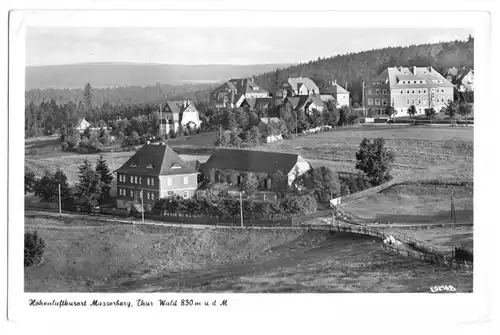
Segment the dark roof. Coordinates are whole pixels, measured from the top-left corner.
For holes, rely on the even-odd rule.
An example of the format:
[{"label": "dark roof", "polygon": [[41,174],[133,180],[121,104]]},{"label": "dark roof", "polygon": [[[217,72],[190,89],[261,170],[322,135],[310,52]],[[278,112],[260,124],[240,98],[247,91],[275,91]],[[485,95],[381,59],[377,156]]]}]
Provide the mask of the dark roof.
[{"label": "dark roof", "polygon": [[305,105],[309,98],[309,96],[294,96],[296,97],[290,97],[285,99],[288,101],[289,101],[294,109]]},{"label": "dark roof", "polygon": [[187,164],[193,168],[197,171],[199,171],[200,167],[200,162],[197,160],[193,160],[195,161],[187,161]]},{"label": "dark roof", "polygon": [[202,164],[202,168],[206,174],[212,169],[227,169],[239,171],[244,171],[248,172],[273,174],[280,170],[285,174],[290,173],[297,162],[303,158],[296,154],[248,150],[228,149],[218,149],[213,153],[205,164]]},{"label": "dark roof", "polygon": [[339,85],[335,83],[331,83],[330,85],[321,89],[320,90],[320,94],[348,94],[349,92]]},{"label": "dark roof", "polygon": [[251,110],[260,109],[264,108],[270,104],[272,100],[272,98],[245,98],[246,103],[249,107]]},{"label": "dark roof", "polygon": [[[197,172],[194,168],[180,158],[171,148],[164,145],[149,144],[142,147],[126,162],[118,169],[115,172],[134,174],[139,175],[156,175],[154,176],[165,175],[191,174]],[[135,163],[136,167],[132,167]],[[147,167],[151,165],[151,169]],[[175,166],[179,168],[171,168]]]},{"label": "dark roof", "polygon": [[[172,113],[177,114],[178,114],[185,110],[188,106],[192,106],[195,108],[193,104],[189,101],[167,101],[164,108],[163,113],[167,109],[167,105],[168,107]],[[187,103],[186,106],[186,108],[184,108],[184,104],[185,102]]]}]

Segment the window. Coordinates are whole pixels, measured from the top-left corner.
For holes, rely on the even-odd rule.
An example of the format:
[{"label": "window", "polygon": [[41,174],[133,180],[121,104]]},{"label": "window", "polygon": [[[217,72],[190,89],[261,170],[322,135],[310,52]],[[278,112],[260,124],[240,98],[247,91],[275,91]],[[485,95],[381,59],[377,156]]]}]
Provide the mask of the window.
[{"label": "window", "polygon": [[136,168],[137,166],[137,164],[135,163],[131,163],[130,167]]},{"label": "window", "polygon": [[371,95],[372,93],[372,89],[368,89],[368,94]]},{"label": "window", "polygon": [[421,94],[421,90],[419,88],[418,90],[418,94]]},{"label": "window", "polygon": [[404,90],[402,90],[401,89],[400,94],[404,94]]},{"label": "window", "polygon": [[410,100],[411,99],[407,98],[406,103],[408,105],[410,105]]},{"label": "window", "polygon": [[388,100],[387,99],[383,99],[382,101],[382,105],[385,106],[387,106],[388,102]]},{"label": "window", "polygon": [[414,79],[413,84],[416,84],[418,82],[415,80]]},{"label": "window", "polygon": [[368,105],[373,105],[373,99],[368,99]]},{"label": "window", "polygon": [[169,178],[167,178],[167,185],[170,186],[172,185],[172,180],[169,176]]},{"label": "window", "polygon": [[151,164],[149,164],[145,167],[151,169],[153,168],[153,165]]},{"label": "window", "polygon": [[410,90],[408,88],[406,92],[408,95],[410,92]]},{"label": "window", "polygon": [[189,180],[188,176],[184,176],[183,181],[184,184],[188,184],[188,178]]},{"label": "window", "polygon": [[423,89],[423,93],[426,94],[427,93],[427,89]]},{"label": "window", "polygon": [[133,197],[134,197],[134,190],[130,190],[130,196]]},{"label": "window", "polygon": [[376,89],[376,95],[379,95],[380,94],[380,90],[378,89]]},{"label": "window", "polygon": [[185,198],[183,199],[187,199],[189,196],[188,191],[184,191],[183,197]]},{"label": "window", "polygon": [[415,90],[412,90],[411,93],[414,94],[415,92]]},{"label": "window", "polygon": [[416,99],[412,98],[412,105],[415,105],[415,100]]},{"label": "window", "polygon": [[426,105],[427,104],[427,100],[425,97],[423,100],[423,104]]},{"label": "window", "polygon": [[151,200],[155,200],[155,195],[152,191],[151,196]]},{"label": "window", "polygon": [[179,169],[182,167],[178,164],[173,164],[171,167],[171,169]]},{"label": "window", "polygon": [[433,94],[435,92],[435,88],[432,88],[431,91]]},{"label": "window", "polygon": [[418,101],[419,106],[422,102],[422,99],[419,98]]},{"label": "window", "polygon": [[385,89],[383,89],[383,94],[387,94],[387,90]]},{"label": "window", "polygon": [[168,195],[170,197],[175,195],[174,191],[168,191],[167,193],[167,197]]},{"label": "window", "polygon": [[380,99],[375,99],[375,105],[380,105]]},{"label": "window", "polygon": [[147,192],[147,199],[150,200],[151,200],[151,193],[149,192]]}]

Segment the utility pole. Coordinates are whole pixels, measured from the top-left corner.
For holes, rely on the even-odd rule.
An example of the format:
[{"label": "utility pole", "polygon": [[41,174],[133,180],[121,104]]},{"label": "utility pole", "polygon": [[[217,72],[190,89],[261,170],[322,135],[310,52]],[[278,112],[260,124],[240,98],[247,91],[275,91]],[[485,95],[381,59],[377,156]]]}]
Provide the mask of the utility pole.
[{"label": "utility pole", "polygon": [[58,186],[59,196],[59,216],[61,216],[61,186],[60,182]]},{"label": "utility pole", "polygon": [[242,229],[244,227],[243,218],[243,210],[242,195],[242,191],[240,191],[240,211],[241,225]]},{"label": "utility pole", "polygon": [[142,221],[144,224],[144,209],[143,196],[143,192],[141,189],[140,193],[141,199],[141,207]]},{"label": "utility pole", "polygon": [[363,115],[366,117],[367,116],[366,113],[365,98],[364,96],[365,94],[365,83],[363,80],[362,85],[362,99],[363,111]]}]

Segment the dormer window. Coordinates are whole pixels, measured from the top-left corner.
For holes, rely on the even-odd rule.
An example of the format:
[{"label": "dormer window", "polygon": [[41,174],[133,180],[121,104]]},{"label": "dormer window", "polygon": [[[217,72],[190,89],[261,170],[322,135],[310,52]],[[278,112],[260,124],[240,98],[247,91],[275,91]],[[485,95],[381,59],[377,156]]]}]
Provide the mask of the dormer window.
[{"label": "dormer window", "polygon": [[172,169],[178,169],[183,168],[178,164],[173,164],[171,168]]},{"label": "dormer window", "polygon": [[137,166],[137,164],[135,163],[131,163],[130,167],[136,168]]},{"label": "dormer window", "polygon": [[146,167],[146,168],[151,169],[153,168],[153,165],[152,164],[148,164]]}]

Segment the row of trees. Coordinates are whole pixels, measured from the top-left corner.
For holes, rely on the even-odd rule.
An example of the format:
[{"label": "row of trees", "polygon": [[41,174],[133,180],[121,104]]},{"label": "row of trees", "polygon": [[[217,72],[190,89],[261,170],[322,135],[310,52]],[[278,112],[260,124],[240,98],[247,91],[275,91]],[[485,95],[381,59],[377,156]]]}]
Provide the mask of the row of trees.
[{"label": "row of trees", "polygon": [[110,192],[113,176],[106,161],[100,156],[97,161],[94,169],[92,165],[87,159],[78,167],[79,171],[79,179],[74,190],[71,189],[66,175],[62,170],[58,169],[54,173],[46,172],[39,180],[32,171],[25,171],[25,193],[33,193],[44,201],[55,203],[59,200],[59,190],[60,188],[61,204],[63,209],[71,209],[75,203],[80,205],[88,210],[110,199]]}]

